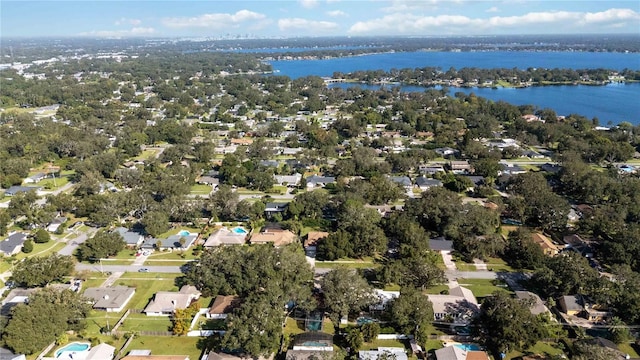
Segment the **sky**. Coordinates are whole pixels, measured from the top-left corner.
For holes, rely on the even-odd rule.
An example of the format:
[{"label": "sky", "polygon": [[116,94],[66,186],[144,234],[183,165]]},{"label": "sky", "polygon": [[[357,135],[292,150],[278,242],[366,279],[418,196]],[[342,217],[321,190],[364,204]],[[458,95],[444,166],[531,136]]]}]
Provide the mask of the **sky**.
[{"label": "sky", "polygon": [[251,1],[191,0],[178,1],[148,0],[116,1],[112,0],[42,1],[2,0],[0,4],[0,37],[77,37],[207,37],[214,38],[227,36],[260,37],[357,36],[403,35],[412,36],[531,34],[568,34],[627,33],[640,34],[640,0],[624,1],[602,0],[563,1],[551,0],[502,0],[498,1],[476,0],[258,0]]}]

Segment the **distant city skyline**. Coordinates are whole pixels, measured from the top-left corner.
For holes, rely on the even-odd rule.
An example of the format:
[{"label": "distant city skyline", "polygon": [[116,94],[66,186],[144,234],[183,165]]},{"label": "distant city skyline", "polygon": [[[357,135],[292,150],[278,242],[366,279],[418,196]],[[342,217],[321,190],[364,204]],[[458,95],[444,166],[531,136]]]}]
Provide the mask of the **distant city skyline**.
[{"label": "distant city skyline", "polygon": [[472,0],[358,0],[220,1],[216,0],[184,1],[39,1],[3,0],[0,6],[0,37],[78,37],[201,37],[216,38],[234,36],[249,37],[364,36],[402,36],[545,34],[587,34],[640,33],[640,1],[592,1],[514,0],[494,1]]}]

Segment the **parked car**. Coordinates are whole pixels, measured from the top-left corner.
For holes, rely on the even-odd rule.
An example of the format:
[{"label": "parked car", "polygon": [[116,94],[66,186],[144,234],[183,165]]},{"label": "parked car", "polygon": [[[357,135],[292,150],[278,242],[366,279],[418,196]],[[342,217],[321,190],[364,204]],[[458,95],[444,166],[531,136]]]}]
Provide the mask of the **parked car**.
[{"label": "parked car", "polygon": [[149,269],[147,268],[142,268],[137,271],[139,272],[145,272],[143,273],[149,272]]}]

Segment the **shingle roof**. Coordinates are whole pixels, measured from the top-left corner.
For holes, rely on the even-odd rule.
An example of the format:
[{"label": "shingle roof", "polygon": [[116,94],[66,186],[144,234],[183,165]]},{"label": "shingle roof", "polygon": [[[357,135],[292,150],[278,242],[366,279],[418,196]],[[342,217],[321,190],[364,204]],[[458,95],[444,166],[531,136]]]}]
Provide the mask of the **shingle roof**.
[{"label": "shingle roof", "polygon": [[99,309],[108,309],[110,308],[117,309],[125,305],[130,299],[135,292],[135,288],[131,288],[123,286],[115,286],[117,287],[94,288],[87,288],[84,293],[84,296],[93,299],[95,302],[93,307]]}]

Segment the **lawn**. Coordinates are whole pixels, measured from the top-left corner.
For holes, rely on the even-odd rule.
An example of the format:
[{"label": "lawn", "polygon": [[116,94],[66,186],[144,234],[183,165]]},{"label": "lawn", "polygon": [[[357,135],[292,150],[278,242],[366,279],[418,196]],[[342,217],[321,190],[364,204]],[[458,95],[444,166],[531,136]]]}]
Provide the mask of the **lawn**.
[{"label": "lawn", "polygon": [[459,261],[455,263],[457,269],[461,271],[476,271],[477,269],[475,265],[476,264],[461,262],[463,261]]},{"label": "lawn", "polygon": [[552,343],[544,342],[537,342],[534,346],[528,349],[524,352],[514,351],[509,352],[504,360],[509,360],[518,358],[523,355],[528,354],[535,354],[546,355],[550,356],[564,354],[562,350],[555,348]]},{"label": "lawn", "polygon": [[288,317],[287,317],[285,322],[285,326],[283,330],[283,334],[287,335],[288,334],[292,334],[296,335],[305,332],[304,327],[304,321],[302,320],[298,320]]},{"label": "lawn", "polygon": [[125,272],[119,279],[130,279],[143,280],[143,281],[147,279],[152,280],[168,280],[175,281],[175,279],[182,276],[182,274],[174,273],[156,273],[150,272],[146,273],[134,272]]},{"label": "lawn", "polygon": [[483,279],[462,279],[458,279],[458,283],[462,286],[467,288],[471,290],[473,294],[477,297],[485,297],[491,295],[494,291],[511,292],[507,286],[503,283],[498,283],[504,286],[498,286],[494,285],[497,280]]},{"label": "lawn", "polygon": [[377,339],[369,343],[366,343],[366,342],[362,345],[361,350],[374,350],[379,348],[380,347],[396,347],[407,348],[407,344],[405,344],[405,341],[401,340],[381,340]]},{"label": "lawn", "polygon": [[41,180],[37,185],[43,187],[43,189],[50,190],[55,190],[65,185],[69,182],[69,178],[65,176],[63,177],[55,178],[49,178]]},{"label": "lawn", "polygon": [[170,331],[171,325],[171,319],[167,316],[148,316],[144,314],[140,313],[131,313],[126,319],[118,330],[121,331]]},{"label": "lawn", "polygon": [[61,242],[49,241],[50,242],[39,244],[34,242],[34,248],[32,252],[27,254],[21,252],[15,255],[16,260],[21,260],[25,258],[34,256],[43,257],[51,254],[60,250],[66,246],[66,244]]},{"label": "lawn", "polygon": [[122,278],[116,281],[115,285],[127,286],[136,288],[135,294],[129,303],[128,308],[137,309],[144,309],[157,291],[178,291],[178,289],[175,285],[174,279],[168,279],[164,280],[156,279],[143,280],[139,279],[134,280]]},{"label": "lawn", "polygon": [[200,339],[199,337],[189,337],[143,336],[139,336],[133,340],[125,351],[125,353],[135,349],[149,349],[153,355],[188,355],[192,360],[201,359],[202,351],[198,349],[197,344]]},{"label": "lawn", "polygon": [[142,161],[147,160],[156,155],[158,151],[156,150],[146,149],[144,150],[143,150],[141,154],[133,158],[133,160],[140,161]]},{"label": "lawn", "polygon": [[428,288],[424,291],[428,294],[440,294],[444,291],[449,289],[448,285],[444,284],[440,284],[442,285],[436,285]]},{"label": "lawn", "polygon": [[503,259],[491,257],[492,258],[488,258],[485,262],[487,264],[487,268],[489,271],[502,272],[511,272],[516,271],[506,263]]},{"label": "lawn", "polygon": [[191,260],[199,258],[193,255],[193,249],[187,249],[187,251],[183,251],[179,250],[168,252],[170,251],[164,251],[160,252],[154,251],[147,259],[147,261],[152,260]]},{"label": "lawn", "polygon": [[97,272],[92,272],[87,278],[87,280],[83,281],[82,286],[82,290],[87,289],[85,288],[99,287],[107,278],[106,276],[102,276],[101,273]]},{"label": "lawn", "polygon": [[618,346],[619,350],[626,354],[629,354],[631,358],[636,358],[640,357],[640,356],[636,350],[630,344],[626,343],[624,344],[619,344]]},{"label": "lawn", "polygon": [[442,342],[443,341],[437,340],[427,340],[423,348],[424,351],[427,352],[430,350],[435,350],[439,349],[443,347]]},{"label": "lawn", "polygon": [[204,184],[196,184],[192,186],[191,185],[190,194],[197,195],[209,195],[213,190],[212,186]]}]

